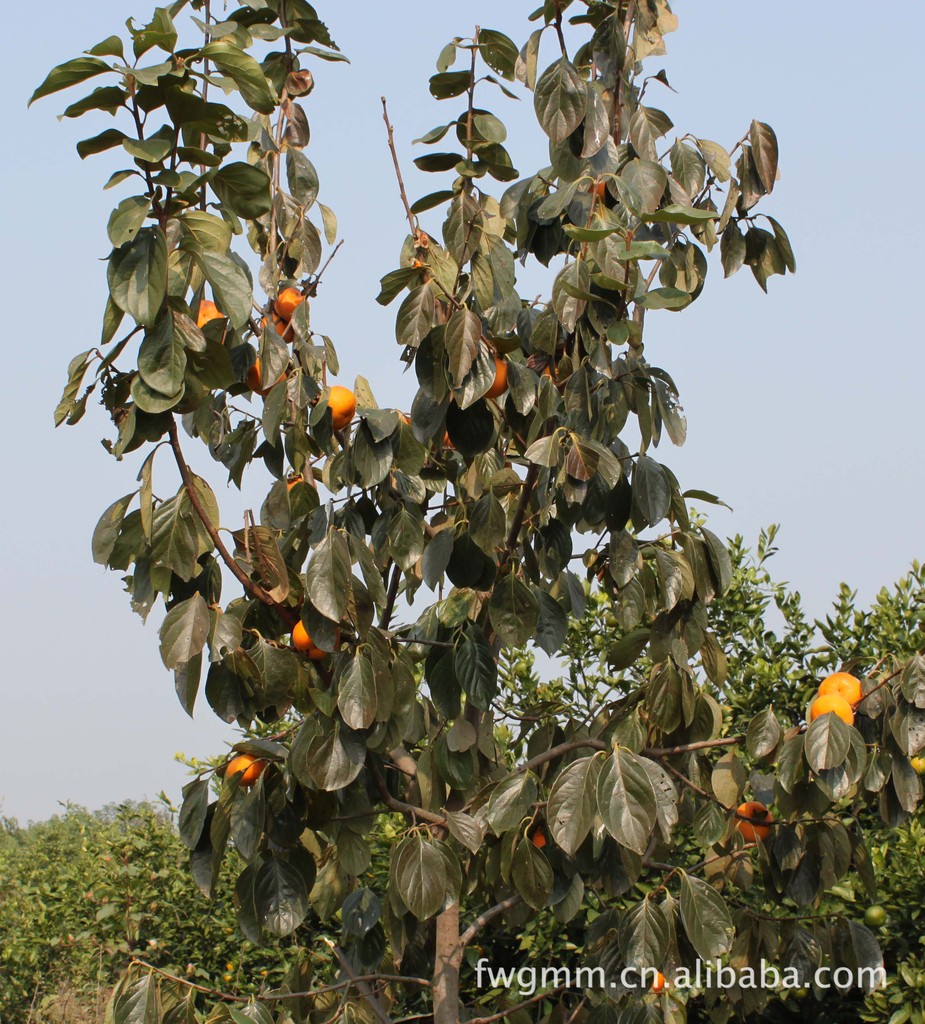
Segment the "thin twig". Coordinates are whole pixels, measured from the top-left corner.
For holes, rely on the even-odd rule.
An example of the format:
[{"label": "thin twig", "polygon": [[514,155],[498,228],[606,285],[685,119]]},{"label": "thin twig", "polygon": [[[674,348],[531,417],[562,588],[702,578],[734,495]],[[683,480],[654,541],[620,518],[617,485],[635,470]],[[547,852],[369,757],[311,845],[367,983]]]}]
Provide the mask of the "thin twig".
[{"label": "thin twig", "polygon": [[561,0],[555,0],[555,15],[553,24],[556,32],[562,56],[567,58],[567,49],[562,26],[562,20]]},{"label": "thin twig", "polygon": [[562,992],[566,986],[560,986],[546,992],[538,993],[530,998],[512,1006],[503,1011],[489,1016],[470,1018],[467,1024],[492,1024],[509,1016],[544,999],[549,998]]},{"label": "thin twig", "polygon": [[411,210],[402,176],[401,170],[394,143],[394,130],[389,118],[386,99],[383,95],[381,99],[383,110],[383,118],[387,128],[388,138],[388,143],[395,171],[401,197],[412,234],[416,235],[419,229],[416,219]]}]

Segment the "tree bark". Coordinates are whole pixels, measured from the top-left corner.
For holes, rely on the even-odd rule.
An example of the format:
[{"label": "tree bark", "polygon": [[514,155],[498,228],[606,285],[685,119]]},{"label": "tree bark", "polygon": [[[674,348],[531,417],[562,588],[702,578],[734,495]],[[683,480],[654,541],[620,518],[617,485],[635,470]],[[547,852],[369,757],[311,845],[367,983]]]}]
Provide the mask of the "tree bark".
[{"label": "tree bark", "polygon": [[435,962],[432,993],[433,997],[433,1016],[434,1024],[459,1024],[459,974],[463,950],[460,940],[459,921],[459,905],[456,901],[436,918]]}]

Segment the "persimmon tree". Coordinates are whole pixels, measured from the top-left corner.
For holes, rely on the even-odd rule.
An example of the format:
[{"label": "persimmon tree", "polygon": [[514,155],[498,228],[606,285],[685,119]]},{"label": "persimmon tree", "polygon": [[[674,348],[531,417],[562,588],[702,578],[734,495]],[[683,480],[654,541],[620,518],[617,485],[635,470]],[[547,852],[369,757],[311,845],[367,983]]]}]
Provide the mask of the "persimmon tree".
[{"label": "persimmon tree", "polygon": [[[116,125],[77,145],[81,157],[116,149],[127,161],[107,184],[127,191],[109,218],[108,296],[100,345],[74,357],[55,422],[77,423],[95,393],[112,421],[111,454],[143,456],[136,486],[106,509],[93,535],[93,558],[124,575],[133,607],[144,617],[164,600],[159,650],[190,715],[201,685],[212,711],[246,731],[234,753],[256,759],[255,771],[204,772],[185,788],[180,826],[200,888],[210,893],[230,842],[246,865],[235,883],[239,925],[247,938],[297,933],[308,912],[343,921],[344,941],[297,958],[288,984],[243,1009],[221,995],[209,1020],[387,1020],[410,1010],[486,1022],[515,1013],[516,997],[479,991],[472,965],[476,942],[543,912],[568,922],[594,892],[603,912],[585,926],[580,951],[616,979],[624,966],[675,971],[699,958],[727,957],[739,967],[788,956],[806,970],[821,957],[854,966],[880,962],[875,937],[857,922],[837,917],[811,939],[788,925],[868,857],[850,802],[875,798],[891,823],[914,810],[921,787],[908,759],[925,744],[925,663],[883,651],[865,668],[865,694],[848,713],[791,725],[765,706],[731,729],[709,689],[725,686],[728,660],[711,627],[710,604],[731,582],[730,553],[687,504],[717,500],[681,484],[654,453],[663,439],[683,443],[687,427],[673,378],[648,360],[646,314],[681,311],[701,294],[715,248],[726,276],[747,265],[760,285],[796,268],[785,230],[758,207],[777,179],[776,134],[756,119],[731,148],[677,129],[651,98],[669,80],[651,65],[677,21],[665,0],[548,0],[524,46],[487,27],[453,39],[440,55],[429,91],[449,103],[447,122],[424,135],[417,167],[441,176],[439,189],[411,203],[386,110],[385,122],[409,229],[377,300],[397,304],[395,339],[419,386],[409,413],[384,405],[365,379],[336,392],[337,347],[325,334],[322,277],[338,235],[309,156],[313,61],[344,59],[317,13],[305,0],[267,0],[215,14],[207,2],[178,0],[122,40],[113,36],[51,72],[32,99],[92,80],[95,88],[64,115],[112,114]],[[606,687],[579,678],[560,699],[529,702],[503,660],[530,644],[556,656],[596,592],[612,599],[616,651]],[[527,999],[524,1009],[567,1015],[681,1016],[688,994],[620,985],[584,992],[558,986]],[[136,965],[113,998],[115,1022],[195,1019],[195,989]],[[515,171],[502,120],[487,107],[505,96],[528,97],[549,143],[549,165],[530,174]],[[269,484],[260,512],[229,525],[205,476],[211,460],[239,487],[246,471]],[[759,768],[771,814],[747,845],[737,811]],[[517,259],[552,266],[549,299],[528,300],[517,294]],[[363,887],[372,838],[393,834],[387,884]],[[756,875],[781,907],[780,919],[751,913],[736,895]],[[678,838],[690,820],[701,860],[692,864]],[[725,1020],[729,1003],[712,999],[712,1016]]]}]

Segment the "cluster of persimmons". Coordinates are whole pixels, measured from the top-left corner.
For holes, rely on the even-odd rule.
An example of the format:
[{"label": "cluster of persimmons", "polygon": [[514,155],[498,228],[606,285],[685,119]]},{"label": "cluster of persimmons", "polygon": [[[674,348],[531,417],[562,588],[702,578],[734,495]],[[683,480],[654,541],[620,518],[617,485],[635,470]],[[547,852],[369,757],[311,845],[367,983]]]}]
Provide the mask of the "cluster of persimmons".
[{"label": "cluster of persimmons", "polygon": [[[838,672],[830,675],[819,685],[816,696],[810,704],[808,716],[811,723],[824,714],[834,714],[849,726],[854,724],[854,710],[864,697],[860,681],[850,673]],[[736,810],[737,828],[746,843],[753,843],[757,840],[765,840],[770,836],[774,819],[771,813],[764,804],[758,801],[748,801],[741,804]]]}]

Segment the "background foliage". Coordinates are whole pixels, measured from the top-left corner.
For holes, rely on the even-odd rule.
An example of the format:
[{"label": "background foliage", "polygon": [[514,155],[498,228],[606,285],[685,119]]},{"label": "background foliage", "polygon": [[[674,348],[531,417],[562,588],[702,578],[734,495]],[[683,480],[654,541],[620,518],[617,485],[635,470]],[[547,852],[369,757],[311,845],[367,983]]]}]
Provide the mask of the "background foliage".
[{"label": "background foliage", "polygon": [[[252,944],[238,932],[232,889],[237,860],[233,853],[209,904],[189,877],[187,849],[177,834],[175,817],[165,808],[123,805],[92,814],[73,807],[55,819],[24,827],[6,819],[0,838],[0,1013],[5,1021],[101,1021],[105,1000],[129,958],[135,957],[205,986],[237,994],[255,992],[281,984],[292,967],[318,948],[319,937],[342,941],[341,916],[323,924],[313,913],[291,938]],[[741,651],[729,674],[743,685],[724,689],[725,715],[730,730],[752,710],[741,703],[750,697],[799,717],[813,679],[836,659],[862,652],[873,639],[899,650],[919,647],[925,601],[925,577],[919,564],[893,586],[882,590],[871,609],[856,609],[846,587],[824,621],[808,620],[798,595],[771,574],[775,529],[761,537],[754,556],[737,537],[732,544],[737,567],[731,588],[716,608],[724,649]],[[865,1021],[900,1024],[922,1012],[925,960],[920,936],[925,905],[925,829],[919,815],[899,830],[888,829],[874,818],[866,820],[880,903],[888,913],[887,923],[877,931],[891,979],[885,991],[863,998],[856,992],[840,998],[829,993],[812,1006],[822,1021]],[[519,930],[493,929],[473,952],[501,965],[557,965],[585,955],[582,923],[599,915],[602,903],[587,897],[575,919],[564,927],[554,911],[532,916]],[[614,629],[607,602],[596,602],[569,635],[575,675],[600,685],[609,677],[613,648],[606,639]],[[575,691],[574,676],[541,680],[530,656],[518,655],[504,665],[530,703],[557,700]],[[866,896],[850,881],[828,897],[819,912],[864,917]],[[812,994],[803,991],[772,1002],[755,1018],[774,1022],[805,1013]],[[378,843],[365,883],[374,891],[384,886],[389,849]],[[517,725],[501,726],[503,743],[514,740]]]}]

